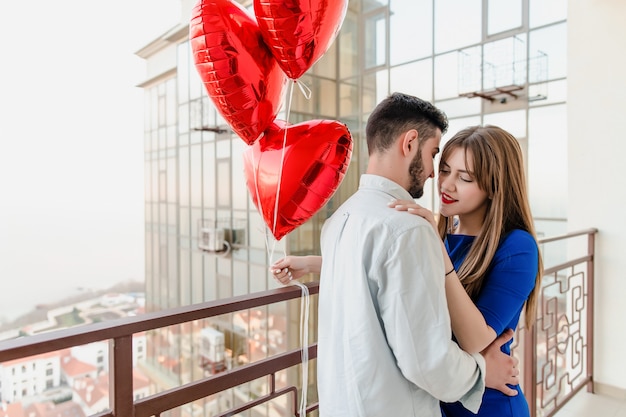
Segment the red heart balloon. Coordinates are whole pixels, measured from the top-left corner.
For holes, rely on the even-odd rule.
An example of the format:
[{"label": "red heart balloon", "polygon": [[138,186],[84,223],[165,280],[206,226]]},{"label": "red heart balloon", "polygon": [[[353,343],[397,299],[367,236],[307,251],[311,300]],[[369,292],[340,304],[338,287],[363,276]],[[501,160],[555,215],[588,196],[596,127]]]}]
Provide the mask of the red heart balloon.
[{"label": "red heart balloon", "polygon": [[273,121],[278,113],[286,84],[287,78],[263,41],[259,28],[253,17],[239,4],[229,0],[199,0],[192,10],[190,24],[190,42],[196,68],[204,84],[206,91],[221,114],[231,127],[246,143],[253,144]]},{"label": "red heart balloon", "polygon": [[296,80],[321,58],[328,49],[338,34],[346,14],[348,4],[348,0],[254,0],[254,12],[264,40],[282,69],[289,78]]},{"label": "red heart balloon", "polygon": [[313,216],[330,199],[345,176],[352,153],[352,137],[346,125],[337,121],[323,120],[312,120],[289,126],[284,121],[276,120],[259,140],[249,147],[244,153],[244,169],[248,188],[251,194],[253,201],[273,235],[278,240]]}]

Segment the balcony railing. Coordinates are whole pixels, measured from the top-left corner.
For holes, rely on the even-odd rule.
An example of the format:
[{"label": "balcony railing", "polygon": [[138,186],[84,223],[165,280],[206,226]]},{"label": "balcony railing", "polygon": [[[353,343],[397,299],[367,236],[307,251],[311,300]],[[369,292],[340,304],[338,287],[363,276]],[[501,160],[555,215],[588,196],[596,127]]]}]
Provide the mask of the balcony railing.
[{"label": "balcony railing", "polygon": [[[100,341],[108,341],[110,345],[109,410],[91,415],[99,417],[141,417],[160,416],[169,411],[261,378],[267,378],[269,388],[265,394],[240,403],[220,415],[234,415],[283,396],[289,396],[289,415],[299,415],[298,398],[301,389],[295,386],[278,386],[276,376],[279,372],[301,364],[303,350],[297,349],[277,354],[139,399],[133,398],[133,359],[132,346],[133,336],[140,333],[301,298],[302,290],[294,285],[272,290],[179,308],[61,330],[0,342],[0,364],[10,361]],[[593,317],[594,239],[597,230],[590,229],[540,240],[544,256],[566,259],[553,265],[546,266],[535,326],[529,331],[522,326],[518,330],[514,352],[523,367],[523,388],[529,402],[532,417],[551,417],[584,386],[591,392],[593,378]],[[576,238],[587,238],[581,256],[575,256]],[[316,342],[307,347],[308,359],[316,359]],[[318,294],[318,282],[306,284],[310,294]],[[307,413],[317,409],[317,403],[307,405]],[[555,251],[549,245],[558,245]]]},{"label": "balcony railing", "polygon": [[541,292],[539,297],[535,323],[530,332],[524,327],[521,319],[516,338],[516,346],[513,351],[520,360],[522,372],[522,386],[533,417],[552,417],[577,393],[586,387],[589,392],[593,392],[594,304],[594,265],[596,229],[587,229],[559,236],[539,239],[544,261],[544,273]]}]

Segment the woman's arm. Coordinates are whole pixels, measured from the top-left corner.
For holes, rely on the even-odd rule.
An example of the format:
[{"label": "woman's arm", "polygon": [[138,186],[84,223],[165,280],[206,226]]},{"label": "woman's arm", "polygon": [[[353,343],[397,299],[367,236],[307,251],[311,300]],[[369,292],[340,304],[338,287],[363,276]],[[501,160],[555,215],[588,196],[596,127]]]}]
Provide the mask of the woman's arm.
[{"label": "woman's arm", "polygon": [[[482,314],[475,305],[460,282],[443,242],[440,242],[444,260],[444,270],[446,271],[445,284],[446,295],[451,321],[452,331],[458,343],[462,349],[469,353],[477,353],[482,351],[496,339],[497,334],[486,322]],[[407,211],[425,218],[434,228],[438,234],[433,212],[413,202],[399,200],[389,204],[389,206],[401,211]]]},{"label": "woman's arm", "polygon": [[469,353],[475,353],[483,351],[488,345],[496,339],[497,335],[494,329],[487,324],[483,316],[471,299],[460,282],[458,277],[446,252],[444,246],[446,271],[453,271],[445,277],[445,283],[446,295],[451,321],[452,330],[455,337],[462,349]]},{"label": "woman's arm", "polygon": [[311,256],[287,256],[275,262],[270,268],[271,272],[277,280],[283,284],[287,284],[293,279],[298,279],[309,273],[319,274],[321,270],[322,260],[321,256],[309,255]]}]

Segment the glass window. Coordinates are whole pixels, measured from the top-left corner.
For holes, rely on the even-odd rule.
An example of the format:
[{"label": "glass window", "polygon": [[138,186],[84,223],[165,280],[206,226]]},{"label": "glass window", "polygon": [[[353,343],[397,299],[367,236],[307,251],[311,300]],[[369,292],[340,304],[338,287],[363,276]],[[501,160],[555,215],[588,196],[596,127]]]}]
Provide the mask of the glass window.
[{"label": "glass window", "polygon": [[488,43],[484,45],[483,68],[483,90],[491,90],[497,87],[512,86],[523,86],[526,82],[526,39],[525,35],[520,35],[507,38],[493,42]]},{"label": "glass window", "polygon": [[248,287],[248,264],[245,262],[237,261],[233,261],[233,296],[247,294],[251,292]]},{"label": "glass window", "polygon": [[144,131],[148,132],[150,130],[155,127],[152,124],[154,117],[153,118],[154,113],[152,111],[152,96],[154,89],[148,88],[144,91],[143,99],[144,109]]},{"label": "glass window", "polygon": [[[216,127],[216,117],[215,113],[216,111],[213,105],[211,100],[207,97],[202,97],[202,126]],[[214,137],[211,135],[206,135],[209,136]]]},{"label": "glass window", "polygon": [[166,101],[166,115],[165,122],[168,126],[176,123],[176,108],[177,104],[176,95],[176,78],[171,78],[165,82],[166,86],[166,91],[165,95]]},{"label": "glass window", "polygon": [[150,132],[146,132],[144,135],[144,151],[146,154],[150,152],[152,148],[152,139],[151,134]]},{"label": "glass window", "polygon": [[471,45],[480,42],[482,31],[482,0],[437,0],[435,3],[435,52],[443,52]]},{"label": "glass window", "polygon": [[[179,282],[180,290],[180,305],[187,305],[191,304],[191,274],[190,255],[190,251],[187,249],[180,249],[181,257]],[[173,306],[177,304],[173,304]]]},{"label": "glass window", "polygon": [[[220,276],[225,276],[232,277],[232,264],[230,259],[225,257],[217,257],[217,274]],[[232,288],[229,284],[229,293],[228,298],[233,296],[232,292]]]},{"label": "glass window", "polygon": [[177,203],[177,191],[176,182],[177,178],[176,173],[176,158],[168,158],[166,161],[166,170],[168,174],[167,177],[167,194],[168,202],[173,203]]},{"label": "glass window", "polygon": [[191,251],[191,303],[197,304],[203,301],[203,282],[202,259],[202,252],[196,251]]},{"label": "glass window", "polygon": [[203,265],[204,283],[203,287],[204,293],[204,301],[211,301],[216,299],[216,278],[215,280],[216,272],[216,256],[212,255],[203,255],[204,267]]},{"label": "glass window", "polygon": [[337,39],[340,50],[339,58],[340,62],[339,68],[340,72],[340,78],[346,78],[355,76],[359,74],[358,47],[358,31],[357,18],[355,14],[348,10]]},{"label": "glass window", "polygon": [[[389,26],[390,34],[390,64],[395,65],[411,61],[428,56],[432,55],[432,0],[414,0],[410,1],[402,0],[392,0],[390,6],[390,22]],[[407,34],[416,41],[412,42],[407,42]]]},{"label": "glass window", "polygon": [[157,87],[154,87],[149,90],[150,100],[150,106],[149,104],[151,119],[150,128],[153,130],[157,128],[159,123],[158,116],[158,91]]},{"label": "glass window", "polygon": [[214,134],[210,132],[205,132],[194,130],[188,135],[189,139],[189,144],[198,144],[202,142],[203,140],[203,135],[207,135],[205,133]]},{"label": "glass window", "polygon": [[474,117],[469,117],[453,119],[449,119],[449,126],[447,131],[442,138],[441,145],[441,149],[449,139],[461,130],[467,127],[472,126],[480,125],[481,121],[480,116],[472,116]]},{"label": "glass window", "polygon": [[[167,242],[164,236],[160,235],[160,242],[157,247],[159,251],[157,260],[159,267],[154,269],[157,274],[158,279],[160,288],[164,289],[168,289],[168,260],[167,255],[168,251]],[[177,298],[170,298],[172,302],[171,306],[177,305]],[[165,299],[165,303],[167,306],[167,295],[163,295],[161,292],[161,296]],[[171,293],[169,297],[174,297]],[[177,281],[175,278],[173,281]],[[176,277],[177,275],[173,276]]]},{"label": "glass window", "polygon": [[166,202],[167,200],[167,172],[164,170],[160,170],[158,179],[159,185],[159,202]]},{"label": "glass window", "polygon": [[339,118],[343,120],[350,117],[356,117],[358,114],[359,92],[356,79],[352,79],[341,83],[339,90]]},{"label": "glass window", "polygon": [[363,85],[362,98],[363,102],[362,107],[362,111],[370,112],[381,101],[389,95],[389,72],[387,69],[383,69],[372,74],[363,75]]},{"label": "glass window", "polygon": [[244,210],[247,209],[248,199],[248,190],[245,176],[243,155],[247,145],[242,141],[235,141],[233,144],[233,154],[237,156],[232,159],[232,179],[233,191],[232,202],[234,210],[240,209]]},{"label": "glass window", "polygon": [[190,114],[190,108],[188,102],[179,106],[178,123],[179,133],[185,133],[189,132]]},{"label": "glass window", "polygon": [[382,65],[386,64],[386,46],[387,38],[385,13],[379,13],[374,15],[365,17],[364,28],[364,57],[365,69],[373,68]]},{"label": "glass window", "polygon": [[[218,140],[216,143],[216,158],[230,158],[231,154],[231,140],[229,139],[226,139],[222,140]],[[238,136],[235,140],[241,140]]]},{"label": "glass window", "polygon": [[567,97],[567,84],[565,79],[557,81],[532,85],[529,88],[529,94],[530,106],[544,105],[566,101]]},{"label": "glass window", "polygon": [[178,185],[179,199],[181,205],[188,205],[190,197],[189,192],[189,147],[180,147],[179,150],[179,187]]},{"label": "glass window", "polygon": [[159,190],[158,186],[159,178],[159,166],[158,161],[154,160],[151,164],[151,201],[155,202],[158,201],[158,195]]},{"label": "glass window", "polygon": [[268,269],[265,265],[250,265],[250,292],[256,292],[263,291],[267,289]]},{"label": "glass window", "polygon": [[230,207],[231,205],[230,182],[231,164],[230,159],[220,159],[216,160],[217,176],[220,180],[216,182],[217,194],[217,207]]},{"label": "glass window", "polygon": [[367,12],[372,10],[379,9],[388,5],[389,0],[363,0],[359,2],[355,2],[355,4],[361,3],[362,9],[363,12]]},{"label": "glass window", "polygon": [[198,71],[194,69],[189,72],[189,100],[198,99],[202,97],[208,96],[208,94],[199,75]]},{"label": "glass window", "polygon": [[158,224],[155,224],[155,230],[159,230],[161,233],[165,233],[167,228],[167,226],[165,225],[167,213],[168,209],[167,204],[160,203],[155,205],[156,209],[158,212]]},{"label": "glass window", "polygon": [[[223,299],[228,298],[232,296],[232,288],[231,290],[232,281],[231,276],[221,274],[217,276],[217,288],[218,299]],[[220,258],[216,258],[216,263],[220,263]]]},{"label": "glass window", "polygon": [[166,145],[168,148],[172,148],[176,146],[177,144],[176,130],[176,126],[175,125],[171,125],[166,128]]},{"label": "glass window", "polygon": [[166,126],[167,124],[167,109],[168,111],[166,95],[162,94],[159,94],[158,99],[157,97],[158,107],[158,121],[159,119],[158,126],[161,127]]},{"label": "glass window", "polygon": [[151,175],[152,169],[152,165],[156,163],[152,161],[144,161],[144,196],[145,202],[152,202],[154,198],[152,186],[151,182],[152,180]]},{"label": "glass window", "polygon": [[522,138],[526,137],[526,110],[516,110],[514,111],[495,113],[485,115],[483,119],[483,124],[496,125],[507,131],[517,138]]},{"label": "glass window", "polygon": [[535,217],[548,217],[563,218],[567,217],[568,186],[567,175],[567,118],[565,105],[557,105],[529,109],[529,127],[528,160],[533,162],[529,164],[529,190],[532,212]]},{"label": "glass window", "polygon": [[467,93],[477,92],[482,90],[482,46],[475,46],[458,51],[457,58],[457,64],[458,74],[457,78],[458,92],[459,95]]},{"label": "glass window", "polygon": [[[277,118],[281,120],[286,120],[286,111],[290,111],[291,113],[298,112],[313,114],[313,106],[318,97],[318,91],[311,91],[311,95],[308,99],[293,82],[288,85],[288,92],[287,100],[283,109],[283,112]],[[298,80],[310,89],[313,90],[314,77],[305,74]],[[289,102],[291,102],[291,109],[288,109]],[[290,117],[290,121],[293,123],[294,118]]]},{"label": "glass window", "polygon": [[178,221],[177,210],[178,207],[177,204],[168,204],[167,207],[167,223],[169,227],[170,230],[174,229],[174,232],[170,231],[170,233],[175,233],[175,227],[178,223],[176,222]]},{"label": "glass window", "polygon": [[457,97],[459,95],[458,56],[458,52],[454,52],[443,55],[440,55],[435,58],[434,81],[434,88],[435,100]]},{"label": "glass window", "polygon": [[204,208],[212,208],[216,207],[216,183],[217,181],[215,173],[215,156],[214,145],[212,144],[204,144],[203,149],[203,183],[203,188]]},{"label": "glass window", "polygon": [[521,27],[522,25],[522,0],[488,0],[488,35],[490,35]]},{"label": "glass window", "polygon": [[[257,248],[266,248],[266,234],[271,237],[271,235],[259,211],[255,209],[255,211],[251,211],[249,216],[250,228],[249,240],[250,242],[250,247]],[[251,206],[257,208],[252,203]]]},{"label": "glass window", "polygon": [[530,38],[529,51],[531,59],[541,53],[547,54],[548,79],[552,79],[565,77],[567,73],[567,28],[565,23],[564,23],[529,32]]},{"label": "glass window", "polygon": [[200,100],[195,100],[189,103],[189,114],[190,112],[189,118],[190,130],[199,129],[203,127],[203,123],[202,119],[203,113],[202,104],[202,100],[198,99]]},{"label": "glass window", "polygon": [[193,207],[200,207],[202,204],[202,146],[200,145],[189,146],[190,156],[190,205]]},{"label": "glass window", "polygon": [[[148,288],[150,282],[150,278],[149,278],[152,274],[152,233],[147,225],[146,227],[146,231],[144,239],[145,244],[144,249],[145,257],[144,261],[144,265],[146,269],[146,292],[150,292],[150,288]],[[150,211],[150,207],[146,207],[146,211]]]},{"label": "glass window", "polygon": [[337,43],[335,39],[328,49],[317,62],[313,65],[311,69],[311,73],[319,76],[331,78],[336,78],[337,54]]},{"label": "glass window", "polygon": [[567,0],[552,0],[548,1],[544,0],[529,0],[529,26],[532,28],[563,20],[565,20],[567,16]]},{"label": "glass window", "polygon": [[179,142],[178,146],[184,146],[188,145],[190,141],[189,138],[189,134],[180,134],[178,138]]},{"label": "glass window", "polygon": [[152,206],[150,203],[146,202],[144,206],[144,219],[146,224],[152,223]]},{"label": "glass window", "polygon": [[188,41],[184,43],[179,44],[177,48],[177,69],[178,91],[178,103],[187,102],[189,99],[189,92],[188,88],[189,84],[189,74],[196,71],[195,66],[194,68],[190,68],[193,62],[191,55],[190,45]]},{"label": "glass window", "polygon": [[190,230],[190,208],[187,206],[181,206],[179,209],[179,218],[180,236],[189,236]]},{"label": "glass window", "polygon": [[415,96],[428,101],[432,101],[432,60],[428,59],[392,68],[390,71],[390,92],[401,92]]},{"label": "glass window", "polygon": [[[158,149],[161,151],[165,149],[166,149],[167,137],[167,130],[166,126],[163,126],[158,129]],[[161,154],[161,152],[158,153]]]},{"label": "glass window", "polygon": [[316,89],[318,94],[311,99],[318,98],[315,100],[316,106],[316,118],[328,118],[333,119],[337,117],[337,84],[334,80],[318,79],[317,85],[320,86]]},{"label": "glass window", "polygon": [[464,97],[460,97],[460,98],[449,100],[442,102],[435,102],[436,106],[443,110],[449,118],[454,118],[479,114],[481,111],[481,100],[476,98],[471,99]]}]

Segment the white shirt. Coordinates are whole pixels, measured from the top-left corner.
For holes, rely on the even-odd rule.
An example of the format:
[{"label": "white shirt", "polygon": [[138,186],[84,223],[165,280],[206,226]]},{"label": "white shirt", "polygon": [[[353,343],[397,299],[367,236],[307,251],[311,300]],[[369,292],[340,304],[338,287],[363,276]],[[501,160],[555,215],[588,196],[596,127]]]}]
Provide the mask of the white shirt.
[{"label": "white shirt", "polygon": [[484,360],[480,354],[471,355],[461,350],[451,337],[451,327],[445,294],[443,262],[439,238],[430,224],[419,216],[389,208],[386,204],[393,199],[412,199],[407,191],[394,182],[383,177],[365,174],[361,177],[359,190],[338,209],[324,224],[321,237],[322,266],[320,280],[318,330],[318,387],[320,417],[368,417],[441,416],[439,400],[449,402],[461,400],[466,408],[476,412],[480,405],[484,388]]}]

